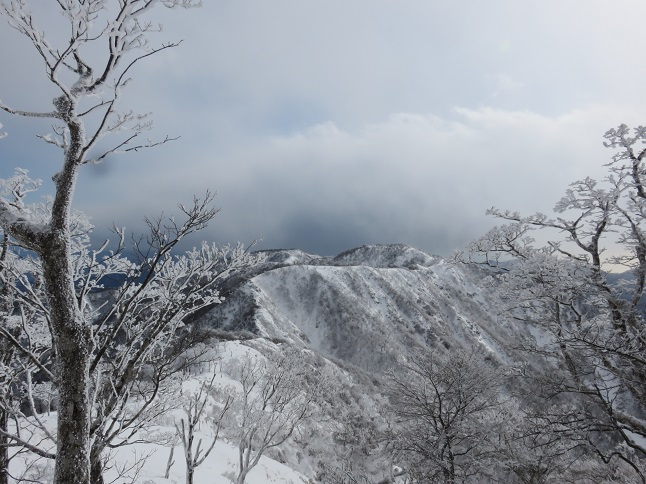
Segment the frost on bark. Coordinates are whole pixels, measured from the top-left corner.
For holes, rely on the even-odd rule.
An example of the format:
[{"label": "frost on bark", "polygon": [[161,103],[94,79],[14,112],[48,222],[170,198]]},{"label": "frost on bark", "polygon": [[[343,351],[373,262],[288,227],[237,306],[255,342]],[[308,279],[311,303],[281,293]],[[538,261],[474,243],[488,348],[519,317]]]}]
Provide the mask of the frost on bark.
[{"label": "frost on bark", "polygon": [[[0,3],[0,12],[15,30],[29,39],[44,65],[46,78],[58,89],[59,94],[53,101],[53,109],[34,112],[20,110],[0,102],[0,110],[14,115],[55,120],[54,133],[41,136],[44,141],[61,149],[59,170],[53,177],[55,188],[49,219],[34,219],[22,203],[11,203],[6,197],[0,198],[0,224],[5,234],[38,254],[42,260],[43,278],[48,302],[52,342],[55,356],[54,371],[58,385],[59,401],[55,482],[69,484],[90,482],[90,433],[91,419],[90,396],[90,370],[94,345],[89,321],[85,319],[74,287],[70,232],[71,205],[79,169],[85,164],[99,162],[112,153],[125,152],[166,142],[169,138],[156,142],[139,143],[139,136],[150,126],[145,117],[131,113],[120,113],[116,110],[120,92],[127,82],[130,70],[140,60],[176,44],[169,44],[153,47],[148,44],[147,35],[153,29],[144,16],[157,6],[193,7],[198,3],[190,0],[120,0],[109,6],[102,0],[56,2],[56,7],[68,23],[67,40],[59,46],[45,37],[27,0],[5,0]],[[109,133],[123,132],[124,128],[130,130],[126,137],[116,141],[114,147],[92,158],[87,155],[100,138]],[[106,45],[108,50],[107,60],[96,62],[86,57],[85,48],[87,44]],[[89,107],[78,108],[82,100],[90,103]],[[71,84],[65,81],[70,75],[75,79]],[[41,6],[34,2],[35,11]],[[23,193],[17,200],[22,202]]]},{"label": "frost on bark", "polygon": [[[637,482],[646,483],[646,325],[643,308],[646,283],[646,128],[621,125],[606,132],[604,145],[615,150],[605,178],[600,181],[588,177],[574,182],[554,207],[555,215],[538,214],[523,216],[516,212],[491,209],[489,213],[507,222],[472,243],[456,257],[459,261],[485,265],[492,274],[492,280],[500,292],[503,312],[538,329],[546,336],[525,346],[530,354],[563,364],[548,375],[531,375],[535,382],[534,391],[544,397],[541,406],[532,417],[548,435],[558,435],[576,442],[586,453],[608,466],[621,466]],[[549,242],[540,246],[531,236],[533,231],[540,231]]]},{"label": "frost on bark", "polygon": [[[4,339],[0,339],[0,364],[3,370],[0,376],[0,422],[0,484],[8,484],[9,480],[8,469],[10,460],[9,455],[9,448],[10,440],[6,434],[9,430],[9,412],[8,408],[11,404],[11,393],[10,389],[11,381],[11,372],[7,371],[10,367],[14,351],[10,344]],[[0,318],[2,318],[2,327],[7,327],[7,320],[10,316],[13,305],[13,299],[11,293],[11,285],[5,269],[8,255],[8,240],[6,236],[3,236],[2,243],[0,250],[0,280],[2,284],[0,288]]]}]

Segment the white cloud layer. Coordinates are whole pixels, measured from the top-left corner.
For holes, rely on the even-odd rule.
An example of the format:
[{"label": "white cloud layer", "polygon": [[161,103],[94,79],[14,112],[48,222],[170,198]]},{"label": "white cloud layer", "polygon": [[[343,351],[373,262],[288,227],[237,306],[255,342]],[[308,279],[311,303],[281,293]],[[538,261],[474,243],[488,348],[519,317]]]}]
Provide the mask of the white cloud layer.
[{"label": "white cloud layer", "polygon": [[[610,153],[602,144],[602,134],[620,121],[636,122],[639,113],[608,106],[576,111],[557,117],[491,109],[456,109],[452,120],[430,115],[397,114],[381,123],[370,124],[356,131],[343,130],[330,121],[291,135],[255,138],[235,151],[219,156],[200,156],[189,161],[187,172],[181,169],[153,171],[120,182],[119,191],[139,195],[113,202],[103,209],[93,206],[91,212],[101,220],[115,213],[128,214],[133,197],[141,208],[135,212],[155,213],[163,199],[169,209],[167,193],[199,192],[209,187],[218,187],[218,203],[223,209],[212,231],[212,237],[247,240],[262,236],[269,247],[294,246],[328,254],[362,243],[403,242],[437,253],[446,253],[487,230],[495,222],[484,216],[485,209],[494,206],[527,212],[549,211],[571,182],[589,175],[602,179]],[[619,116],[619,121],[608,124],[613,116]]]},{"label": "white cloud layer", "polygon": [[[588,175],[600,177],[610,154],[601,144],[603,132],[621,123],[644,124],[642,22],[646,6],[641,0],[547,0],[537,3],[504,0],[452,2],[420,0],[360,0],[352,1],[251,0],[208,2],[198,11],[161,11],[159,17],[165,28],[153,41],[185,39],[183,45],[141,64],[127,93],[126,107],[155,112],[156,136],[182,134],[181,141],[134,156],[110,159],[104,165],[84,170],[77,194],[77,206],[91,214],[99,228],[115,222],[132,225],[208,189],[217,190],[222,212],[206,236],[223,241],[250,240],[262,235],[266,247],[297,247],[327,255],[363,243],[405,242],[436,253],[447,253],[495,224],[482,214],[492,205],[528,212],[549,211],[570,182]],[[46,86],[37,57],[12,29],[0,22],[0,52],[0,99],[20,108],[48,110],[53,91]],[[16,165],[26,168],[48,180],[57,168],[57,151],[33,141],[33,133],[50,128],[0,113],[0,120],[9,136],[0,142],[0,176],[8,176]],[[48,33],[55,31],[53,7],[34,2]]]}]

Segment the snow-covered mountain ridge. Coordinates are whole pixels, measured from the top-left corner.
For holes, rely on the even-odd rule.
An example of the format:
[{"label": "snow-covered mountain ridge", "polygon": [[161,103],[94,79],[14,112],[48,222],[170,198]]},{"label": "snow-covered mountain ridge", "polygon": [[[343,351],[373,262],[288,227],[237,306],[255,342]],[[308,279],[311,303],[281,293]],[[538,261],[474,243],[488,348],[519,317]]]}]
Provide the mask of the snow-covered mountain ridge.
[{"label": "snow-covered mountain ridge", "polygon": [[[378,410],[385,402],[385,372],[395,367],[397,360],[414,358],[416,350],[446,356],[464,350],[482,351],[494,367],[512,367],[524,358],[516,349],[531,332],[517,326],[500,314],[500,298],[485,280],[489,273],[478,268],[456,264],[405,245],[369,245],[346,251],[334,257],[321,257],[294,249],[267,251],[262,265],[228,285],[226,299],[200,318],[201,323],[220,330],[242,332],[281,347],[296,347],[307,353],[319,354],[336,375],[338,385],[327,403],[330,413],[345,423],[341,435],[315,419],[308,424],[306,433],[316,437],[286,443],[282,449],[283,463],[311,478],[313,470],[332,463],[350,462],[363,468],[360,472],[377,482],[387,478],[390,466],[371,450],[365,455],[354,455],[352,448],[341,444],[347,437],[346,432],[379,433],[375,430],[386,425]],[[311,456],[295,460],[296,455]]]},{"label": "snow-covered mountain ridge", "polygon": [[483,281],[486,274],[474,268],[453,265],[442,259],[404,245],[370,245],[350,250],[333,257],[318,257],[295,250],[270,251],[261,273],[251,276],[232,290],[225,301],[203,316],[202,321],[221,329],[246,330],[266,338],[287,340],[299,346],[313,349],[325,356],[340,359],[370,371],[379,371],[391,366],[394,358],[407,354],[415,348],[426,348],[444,352],[453,348],[482,347],[501,363],[512,360],[513,343],[526,335],[498,315],[497,299]]}]

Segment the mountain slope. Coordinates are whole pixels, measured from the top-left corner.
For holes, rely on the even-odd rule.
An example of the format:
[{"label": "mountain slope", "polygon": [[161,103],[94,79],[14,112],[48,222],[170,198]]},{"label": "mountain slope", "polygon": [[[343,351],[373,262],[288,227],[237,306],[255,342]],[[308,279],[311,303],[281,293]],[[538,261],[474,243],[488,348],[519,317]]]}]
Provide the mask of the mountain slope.
[{"label": "mountain slope", "polygon": [[281,262],[248,279],[234,290],[226,301],[204,317],[205,321],[220,328],[244,329],[265,337],[283,339],[358,366],[366,370],[377,371],[390,367],[397,356],[405,355],[415,348],[429,348],[439,352],[457,348],[482,347],[500,362],[509,362],[514,358],[509,342],[518,341],[524,335],[497,315],[496,299],[482,283],[485,274],[475,269],[451,265],[439,258],[406,246],[390,246],[365,246],[345,252],[334,258],[293,257],[294,263],[285,265],[286,257],[274,257]]}]

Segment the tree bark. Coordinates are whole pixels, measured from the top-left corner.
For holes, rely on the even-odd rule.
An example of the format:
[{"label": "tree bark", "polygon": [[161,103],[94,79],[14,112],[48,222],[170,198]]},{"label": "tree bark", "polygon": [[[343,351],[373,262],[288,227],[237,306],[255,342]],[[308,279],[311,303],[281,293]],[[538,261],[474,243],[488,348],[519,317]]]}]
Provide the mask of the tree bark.
[{"label": "tree bark", "polygon": [[91,411],[89,392],[89,372],[92,343],[90,327],[83,319],[77,304],[72,275],[71,261],[68,235],[54,230],[49,236],[41,254],[43,261],[44,276],[51,312],[53,340],[56,351],[56,373],[59,385],[59,402],[57,432],[57,451],[54,482],[58,484],[88,484],[90,480],[90,442],[89,438]]},{"label": "tree bark", "polygon": [[[9,454],[9,449],[10,439],[4,434],[0,436],[0,484],[9,484],[9,474],[8,469],[10,461]],[[0,358],[3,364],[9,365],[11,361],[13,350],[6,341],[0,340]],[[10,383],[3,379],[0,383],[0,387],[3,394],[0,398],[4,400],[4,404],[8,405],[12,399]],[[9,413],[4,408],[0,408],[0,429],[6,433],[9,433]]]},{"label": "tree bark", "polygon": [[[8,448],[7,444],[9,439],[5,435],[0,435],[0,484],[8,484],[8,469],[10,458],[9,460]],[[0,428],[6,432],[8,429],[8,413],[0,408]]]},{"label": "tree bark", "polygon": [[[0,484],[8,484],[8,468],[10,460],[9,455],[9,438],[5,435],[0,435]],[[5,276],[4,286],[0,290],[0,310],[2,313],[2,320],[0,324],[5,324],[5,318],[10,314],[13,309],[13,301],[10,295],[10,284]],[[9,365],[11,361],[14,349],[5,341],[0,341],[0,359],[3,364]],[[2,248],[0,252],[0,272],[4,272],[5,263],[8,251],[8,237],[5,235],[2,242]],[[9,413],[5,410],[0,408],[0,429],[8,433]],[[11,390],[7,381],[3,379],[0,383],[3,393],[2,397],[7,404],[11,397]]]},{"label": "tree bark", "polygon": [[104,484],[103,473],[103,469],[104,467],[103,462],[101,459],[101,455],[103,451],[103,446],[100,447],[96,445],[94,445],[91,450],[91,470],[90,468],[91,476],[91,484]]}]

